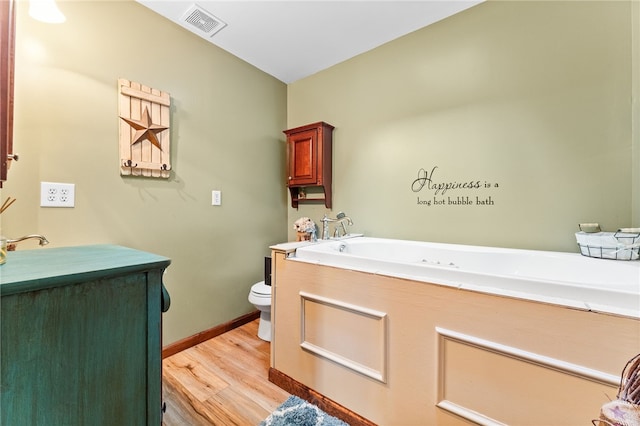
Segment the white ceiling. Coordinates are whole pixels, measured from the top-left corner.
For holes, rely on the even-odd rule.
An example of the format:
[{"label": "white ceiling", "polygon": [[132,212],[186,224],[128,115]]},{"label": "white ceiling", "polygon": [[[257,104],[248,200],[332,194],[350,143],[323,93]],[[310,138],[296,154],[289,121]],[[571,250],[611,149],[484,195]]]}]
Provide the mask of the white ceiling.
[{"label": "white ceiling", "polygon": [[[480,3],[484,0],[421,0],[405,1],[351,0],[347,1],[313,0],[289,0],[285,1],[263,0],[252,1],[242,0],[222,1],[212,0],[135,0],[150,9],[287,84],[313,74]],[[222,22],[216,29],[206,34],[184,20],[195,5],[201,10]]]}]

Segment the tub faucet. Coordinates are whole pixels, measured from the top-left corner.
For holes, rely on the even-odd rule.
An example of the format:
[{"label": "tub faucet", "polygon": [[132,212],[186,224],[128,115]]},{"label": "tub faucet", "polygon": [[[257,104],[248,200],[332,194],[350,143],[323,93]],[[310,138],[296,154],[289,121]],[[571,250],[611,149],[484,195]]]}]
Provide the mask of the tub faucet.
[{"label": "tub faucet", "polygon": [[21,237],[20,237],[16,239],[7,239],[6,244],[7,242],[7,251],[11,251],[15,250],[15,245],[19,242],[29,239],[38,239],[39,241],[39,245],[42,246],[49,244],[49,242],[44,236],[36,234],[33,234]]},{"label": "tub faucet", "polygon": [[353,222],[351,218],[347,216],[342,212],[338,212],[336,219],[336,223],[337,222],[334,233],[334,237],[346,236],[347,234],[345,223],[350,226],[352,226]]},{"label": "tub faucet", "polygon": [[337,222],[334,231],[334,237],[340,237],[341,230],[342,228],[342,236],[348,235],[347,234],[345,223],[348,225],[353,225],[353,221],[347,216],[343,212],[339,212],[335,219],[330,218],[325,214],[321,222],[323,223],[322,240],[329,240],[329,223],[333,222]]},{"label": "tub faucet", "polygon": [[322,240],[328,240],[329,238],[329,223],[334,221],[335,223],[336,219],[332,219],[330,218],[325,214],[321,221],[323,223],[322,234]]}]

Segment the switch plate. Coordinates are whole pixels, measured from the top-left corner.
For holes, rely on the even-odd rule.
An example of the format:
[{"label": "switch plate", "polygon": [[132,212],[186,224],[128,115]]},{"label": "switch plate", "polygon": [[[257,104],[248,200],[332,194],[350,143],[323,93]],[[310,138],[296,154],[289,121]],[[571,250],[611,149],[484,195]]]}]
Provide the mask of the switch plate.
[{"label": "switch plate", "polygon": [[221,191],[217,190],[213,190],[212,193],[212,205],[215,206],[220,206],[221,204]]},{"label": "switch plate", "polygon": [[54,207],[73,208],[75,205],[75,184],[48,182],[41,182],[41,198],[40,207]]}]

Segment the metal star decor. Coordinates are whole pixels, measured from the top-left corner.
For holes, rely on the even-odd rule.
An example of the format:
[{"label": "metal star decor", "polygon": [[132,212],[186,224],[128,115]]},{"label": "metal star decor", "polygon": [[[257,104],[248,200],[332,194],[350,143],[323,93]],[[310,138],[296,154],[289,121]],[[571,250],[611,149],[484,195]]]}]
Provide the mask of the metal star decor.
[{"label": "metal star decor", "polygon": [[170,130],[171,112],[171,98],[168,92],[119,77],[118,82],[118,118],[119,135],[118,139],[120,174],[124,176],[140,176],[169,179],[171,175],[171,134]]},{"label": "metal star decor", "polygon": [[147,107],[145,107],[140,120],[134,120],[120,116],[120,118],[126,122],[136,130],[131,143],[133,145],[146,139],[159,149],[162,150],[161,144],[158,139],[157,135],[168,128],[168,127],[158,125],[153,123]]}]

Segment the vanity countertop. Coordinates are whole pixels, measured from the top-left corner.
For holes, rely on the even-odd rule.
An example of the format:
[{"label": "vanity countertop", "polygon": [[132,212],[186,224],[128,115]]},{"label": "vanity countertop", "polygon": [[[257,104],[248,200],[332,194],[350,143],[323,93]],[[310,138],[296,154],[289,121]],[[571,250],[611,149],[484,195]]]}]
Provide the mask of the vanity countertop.
[{"label": "vanity countertop", "polygon": [[0,266],[0,295],[4,296],[12,294],[72,284],[89,280],[95,280],[116,274],[126,274],[153,269],[165,268],[172,262],[169,258],[134,249],[116,245],[86,245],[57,248],[45,248],[29,250],[20,250],[8,252],[6,264]]}]

